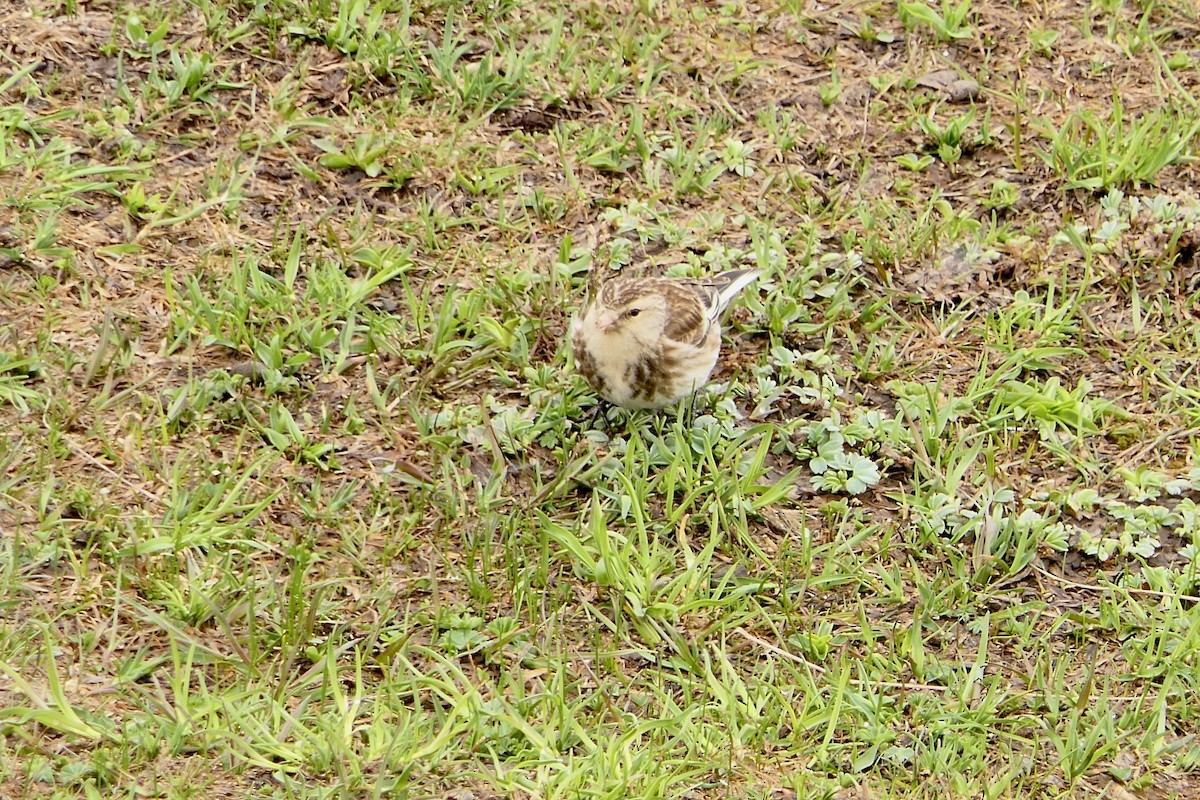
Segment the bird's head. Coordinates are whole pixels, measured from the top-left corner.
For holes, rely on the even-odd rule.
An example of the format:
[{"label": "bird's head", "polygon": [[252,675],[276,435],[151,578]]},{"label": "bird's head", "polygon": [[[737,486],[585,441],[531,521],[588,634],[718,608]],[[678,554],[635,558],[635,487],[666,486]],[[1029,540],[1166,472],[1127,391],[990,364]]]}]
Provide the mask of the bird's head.
[{"label": "bird's head", "polygon": [[[593,311],[593,321],[599,331],[606,336],[631,339],[645,343],[656,343],[665,331],[668,318],[668,300],[662,293],[655,291],[624,291],[628,289],[642,289],[636,284],[614,287],[609,283],[598,295]],[[617,291],[608,291],[612,287]]]}]

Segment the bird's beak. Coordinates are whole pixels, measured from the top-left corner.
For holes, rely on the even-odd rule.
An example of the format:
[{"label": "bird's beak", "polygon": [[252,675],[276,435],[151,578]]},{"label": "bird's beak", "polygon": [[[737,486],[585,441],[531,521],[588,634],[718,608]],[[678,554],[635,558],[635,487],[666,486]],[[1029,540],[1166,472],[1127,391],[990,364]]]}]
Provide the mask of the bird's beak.
[{"label": "bird's beak", "polygon": [[619,315],[611,311],[603,311],[598,314],[596,321],[597,327],[604,333],[610,332],[616,325],[619,320]]}]

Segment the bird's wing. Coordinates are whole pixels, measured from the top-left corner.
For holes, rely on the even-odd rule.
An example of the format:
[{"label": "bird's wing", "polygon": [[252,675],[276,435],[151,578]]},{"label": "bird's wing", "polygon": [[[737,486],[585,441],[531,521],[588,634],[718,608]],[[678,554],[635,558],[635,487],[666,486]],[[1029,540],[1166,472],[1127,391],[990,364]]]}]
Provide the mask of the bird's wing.
[{"label": "bird's wing", "polygon": [[663,281],[660,289],[668,304],[668,320],[663,335],[668,339],[684,344],[700,345],[707,336],[709,329],[719,315],[716,305],[719,299],[717,290],[712,286],[700,281]]}]

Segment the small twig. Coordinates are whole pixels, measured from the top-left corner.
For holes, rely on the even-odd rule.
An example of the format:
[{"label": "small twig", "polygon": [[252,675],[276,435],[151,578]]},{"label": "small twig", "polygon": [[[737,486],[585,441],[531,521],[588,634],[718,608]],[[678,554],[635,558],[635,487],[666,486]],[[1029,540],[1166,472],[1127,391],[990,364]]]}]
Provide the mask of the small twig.
[{"label": "small twig", "polygon": [[111,476],[143,498],[162,505],[162,499],[131,482],[86,451],[68,435],[62,433],[62,439],[74,453]]},{"label": "small twig", "polygon": [[1075,582],[1049,572],[1040,567],[1033,567],[1033,569],[1040,574],[1056,582],[1065,587],[1093,591],[1104,592],[1120,590],[1132,594],[1155,597],[1175,599],[1189,602],[1200,603],[1200,596],[1172,593],[1155,590],[1116,586],[1105,586],[1094,584],[1087,584]]},{"label": "small twig", "polygon": [[[821,674],[826,674],[829,670],[784,650],[740,628],[733,629],[744,638],[753,643],[787,660],[804,665]],[[850,679],[847,684],[859,687],[876,687],[891,688],[921,691],[949,691],[951,687],[943,685],[882,681],[864,681],[857,679]]]},{"label": "small twig", "polygon": [[115,331],[115,326],[112,308],[110,307],[105,310],[104,322],[99,333],[99,340],[97,346],[87,370],[83,378],[83,386],[90,386],[103,367],[105,358]]},{"label": "small twig", "polygon": [[1181,438],[1189,438],[1200,432],[1200,425],[1187,429],[1176,429],[1165,432],[1146,444],[1128,448],[1113,459],[1114,465],[1105,476],[1105,480],[1110,479],[1123,464],[1136,463],[1160,448],[1169,441]]}]

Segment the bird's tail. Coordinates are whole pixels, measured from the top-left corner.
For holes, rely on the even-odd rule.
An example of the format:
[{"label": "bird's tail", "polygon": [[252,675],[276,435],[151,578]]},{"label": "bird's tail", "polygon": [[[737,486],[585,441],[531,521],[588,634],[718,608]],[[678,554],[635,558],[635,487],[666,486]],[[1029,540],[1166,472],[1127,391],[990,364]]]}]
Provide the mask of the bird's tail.
[{"label": "bird's tail", "polygon": [[717,301],[714,305],[715,315],[720,315],[727,307],[741,290],[761,276],[763,271],[757,268],[751,268],[726,271],[712,278],[712,285],[717,293]]}]

